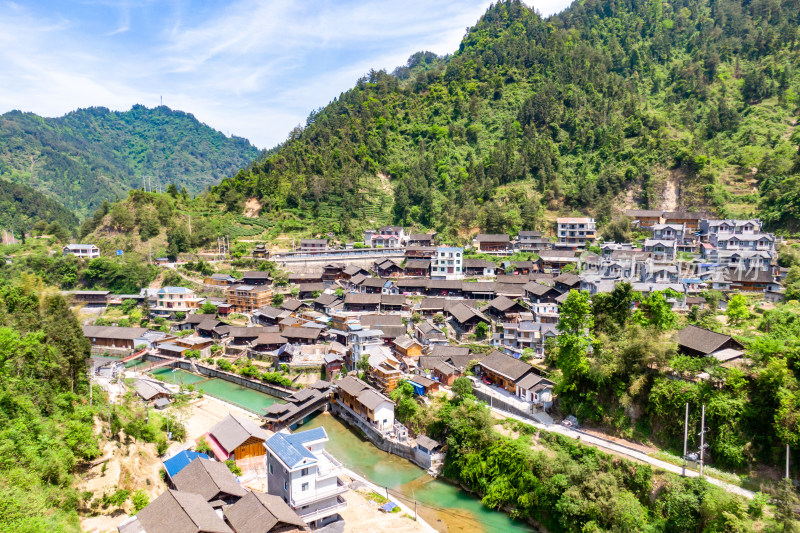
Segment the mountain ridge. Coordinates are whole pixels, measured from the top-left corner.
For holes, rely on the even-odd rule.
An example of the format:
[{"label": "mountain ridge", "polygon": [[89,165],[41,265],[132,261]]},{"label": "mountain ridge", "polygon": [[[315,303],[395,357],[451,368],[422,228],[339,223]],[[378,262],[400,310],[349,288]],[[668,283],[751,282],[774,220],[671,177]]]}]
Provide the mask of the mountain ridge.
[{"label": "mountain ridge", "polygon": [[26,185],[49,195],[80,215],[91,213],[104,202],[125,196],[130,189],[143,187],[143,177],[148,178],[153,187],[165,189],[171,182],[195,195],[257,158],[260,151],[243,138],[229,137],[197,120],[192,114],[161,106],[153,108],[137,105],[126,111],[112,111],[103,107],[82,108],[56,118],[46,118],[29,112],[11,111],[0,116],[0,178]]},{"label": "mountain ridge", "polygon": [[[237,212],[246,197],[256,197],[264,204],[263,215],[282,222],[311,224],[317,233],[355,234],[374,223],[396,223],[438,230],[443,236],[456,237],[461,229],[479,227],[486,232],[542,228],[556,213],[581,212],[608,222],[628,204],[656,206],[668,181],[675,180],[678,208],[708,209],[720,216],[761,216],[773,228],[795,229],[796,146],[800,141],[795,122],[798,101],[797,30],[800,2],[783,0],[767,11],[764,2],[688,0],[672,5],[622,0],[577,2],[560,14],[544,19],[520,2],[511,0],[495,3],[467,33],[454,55],[434,60],[432,68],[420,69],[413,55],[402,76],[372,71],[325,107],[310,114],[304,128],[294,130],[278,149],[211,189],[216,199]],[[381,175],[389,176],[393,196],[382,195]]]}]

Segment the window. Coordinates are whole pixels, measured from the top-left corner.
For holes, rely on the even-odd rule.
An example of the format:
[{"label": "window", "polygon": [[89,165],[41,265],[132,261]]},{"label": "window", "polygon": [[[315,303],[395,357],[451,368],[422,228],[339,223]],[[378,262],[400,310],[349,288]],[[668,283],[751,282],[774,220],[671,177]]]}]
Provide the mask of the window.
[{"label": "window", "polygon": [[269,473],[272,474],[273,474],[273,466],[270,462],[269,464]]},{"label": "window", "polygon": [[286,480],[284,480],[284,490],[288,490],[288,484]]},{"label": "window", "polygon": [[309,487],[309,484],[306,482],[301,485],[301,491],[307,491]]},{"label": "window", "polygon": [[303,468],[301,471],[301,476],[305,476],[308,475],[308,468]]}]

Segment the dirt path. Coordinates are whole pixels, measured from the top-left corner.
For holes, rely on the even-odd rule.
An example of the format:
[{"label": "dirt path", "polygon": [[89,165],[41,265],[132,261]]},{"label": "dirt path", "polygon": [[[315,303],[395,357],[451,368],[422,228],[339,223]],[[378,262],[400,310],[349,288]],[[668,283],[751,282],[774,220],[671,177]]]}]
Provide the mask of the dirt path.
[{"label": "dirt path", "polygon": [[666,180],[661,205],[661,209],[664,211],[677,211],[677,185],[675,176],[671,176]]}]

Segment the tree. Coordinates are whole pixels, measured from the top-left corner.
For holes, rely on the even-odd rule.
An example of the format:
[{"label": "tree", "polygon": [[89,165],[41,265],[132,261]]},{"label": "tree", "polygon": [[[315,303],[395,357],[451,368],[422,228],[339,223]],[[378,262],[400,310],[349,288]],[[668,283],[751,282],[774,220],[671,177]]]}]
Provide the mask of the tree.
[{"label": "tree", "polygon": [[750,313],[746,298],[741,294],[735,294],[729,299],[726,314],[728,320],[728,324],[732,326],[737,326],[749,318]]},{"label": "tree", "polygon": [[786,300],[800,300],[800,265],[793,265],[789,270],[784,282],[785,290],[785,296]]},{"label": "tree", "polygon": [[290,293],[293,298],[297,298],[299,294],[299,287],[295,286],[294,286],[290,289]]},{"label": "tree", "polygon": [[134,229],[136,223],[133,215],[126,205],[122,203],[116,203],[111,210],[110,215],[110,221],[112,226],[116,229],[123,232],[129,232]]},{"label": "tree", "polygon": [[613,334],[626,327],[631,317],[631,310],[634,299],[634,295],[631,283],[618,283],[610,293],[599,293],[592,296],[592,308],[595,319],[595,328],[597,332],[604,332],[609,334]]},{"label": "tree", "polygon": [[274,307],[280,307],[284,302],[285,298],[283,294],[281,293],[275,293],[272,297],[271,302]]},{"label": "tree", "polygon": [[203,314],[212,314],[216,315],[216,314],[218,310],[218,307],[207,301],[203,303],[203,304],[200,308],[200,313]]},{"label": "tree", "polygon": [[798,498],[791,479],[782,479],[778,484],[778,489],[774,498],[775,506],[775,517],[778,523],[782,526],[781,530],[785,533],[794,533],[798,531],[798,528],[794,510]]},{"label": "tree", "polygon": [[577,336],[583,336],[587,331],[592,329],[594,323],[589,294],[586,292],[571,290],[561,307],[559,323],[557,325],[557,329],[560,333]]},{"label": "tree", "polygon": [[524,348],[521,355],[520,359],[523,361],[527,362],[531,360],[535,355],[535,351],[530,348]]},{"label": "tree", "polygon": [[174,198],[178,198],[177,197],[179,193],[177,186],[173,183],[170,183],[167,187],[165,192]]},{"label": "tree", "polygon": [[411,319],[414,324],[418,324],[422,321],[422,317],[420,313],[416,311],[412,313]]},{"label": "tree", "polygon": [[489,325],[484,322],[480,322],[475,329],[476,339],[482,339],[486,338],[489,332]]},{"label": "tree", "polygon": [[434,324],[440,325],[444,324],[446,320],[445,319],[444,315],[441,313],[437,313],[433,316],[433,320]]},{"label": "tree", "polygon": [[677,325],[677,317],[674,312],[664,293],[660,291],[655,291],[642,301],[640,308],[635,314],[634,318],[640,324],[644,326],[649,326],[660,331],[665,331],[670,329],[674,329]]},{"label": "tree", "polygon": [[451,386],[451,389],[457,399],[461,400],[474,397],[473,392],[473,386],[471,380],[465,376],[460,377],[456,378]]}]

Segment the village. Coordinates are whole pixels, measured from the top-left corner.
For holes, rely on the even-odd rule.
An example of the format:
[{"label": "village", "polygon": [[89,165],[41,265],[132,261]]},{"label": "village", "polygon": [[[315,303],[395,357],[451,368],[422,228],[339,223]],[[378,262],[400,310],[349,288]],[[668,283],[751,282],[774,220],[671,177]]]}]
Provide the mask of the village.
[{"label": "village", "polygon": [[[517,236],[480,234],[468,248],[437,243],[436,234],[406,234],[402,227],[384,227],[365,233],[363,246],[335,249],[324,239],[303,240],[293,255],[307,257],[313,266],[298,273],[272,255],[287,273],[281,284],[267,271],[251,270],[235,275],[217,272],[203,277],[203,290],[181,287],[143,288],[139,294],[117,295],[104,291],[69,291],[73,303],[99,315],[124,306],[147,309],[156,327],[130,327],[108,318],[89,319],[83,328],[94,354],[122,358],[97,360],[92,371],[108,388],[126,365],[136,364],[135,394],[155,409],[168,408],[176,388],[145,374],[165,367],[229,381],[281,399],[257,414],[229,414],[164,460],[169,490],[119,526],[120,533],[173,532],[183,524],[202,524],[191,531],[256,532],[320,529],[341,521],[349,503],[344,497],[356,476],[324,448],[328,437],[322,427],[303,431],[303,424],[318,412],[330,412],[353,428],[380,449],[406,459],[437,477],[445,459],[445,444],[409,430],[395,419],[395,402],[389,397],[401,385],[410,385],[419,402],[438,394],[451,395],[454,382],[467,379],[476,398],[511,416],[544,426],[575,421],[555,408],[558,402],[544,357],[558,334],[559,311],[570,292],[607,293],[624,281],[643,296],[661,291],[676,313],[707,306],[703,291],[757,295],[763,303],[782,300],[781,279],[787,272],[777,266],[776,236],[763,232],[759,220],[712,220],[698,213],[629,210],[628,220],[645,238],[626,243],[599,242],[592,218],[558,218],[553,238],[536,231],[520,231]],[[744,348],[732,337],[690,324],[678,333],[677,346],[684,356],[716,358],[725,367],[742,363]],[[393,258],[378,257],[368,268],[326,257],[341,257],[347,251],[391,253]],[[100,253],[92,244],[67,245],[62,252],[92,258]],[[266,261],[271,254],[257,245],[252,258]],[[224,462],[233,460],[242,474],[235,476]]]}]

